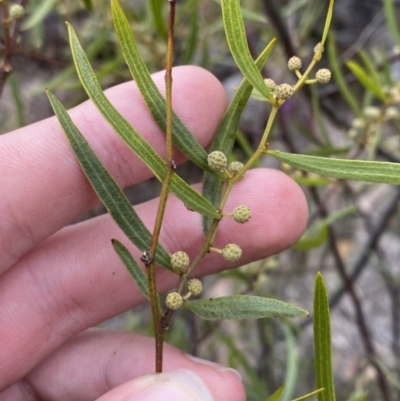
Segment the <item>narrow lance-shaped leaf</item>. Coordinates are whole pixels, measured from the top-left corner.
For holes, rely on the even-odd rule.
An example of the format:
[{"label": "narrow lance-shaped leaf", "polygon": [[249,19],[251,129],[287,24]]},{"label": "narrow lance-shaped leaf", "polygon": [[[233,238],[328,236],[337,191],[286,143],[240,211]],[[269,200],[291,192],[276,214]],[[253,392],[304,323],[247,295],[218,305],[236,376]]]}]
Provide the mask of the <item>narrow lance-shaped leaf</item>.
[{"label": "narrow lance-shaped leaf", "polygon": [[[126,119],[124,119],[112,105],[103,92],[98,82],[87,58],[71,25],[68,24],[71,48],[76,68],[80,79],[88,95],[101,113],[131,150],[145,163],[159,180],[162,181],[165,173],[165,163],[149,144],[136,132]],[[218,211],[203,197],[178,176],[174,173],[171,184],[171,191],[189,208],[202,214],[215,218],[220,218]]]},{"label": "narrow lance-shaped leaf", "polygon": [[326,389],[324,390],[318,394],[318,401],[335,401],[335,395],[333,375],[331,355],[331,331],[330,322],[329,301],[322,275],[318,273],[316,278],[314,300],[314,316],[313,320],[314,334],[314,347],[315,353],[316,375],[317,387]]},{"label": "narrow lance-shaped leaf", "polygon": [[[66,110],[53,94],[48,91],[47,93],[51,104],[63,129],[83,171],[99,198],[104,205],[111,216],[126,235],[141,251],[147,250],[151,240],[151,234],[134,210],[123,192],[115,181],[100,161],[83,136],[79,131],[72,121]],[[171,270],[170,257],[161,245],[158,245],[156,256],[156,262],[160,265]]]},{"label": "narrow lance-shaped leaf", "polygon": [[342,96],[347,103],[350,107],[355,115],[360,116],[362,115],[361,108],[356,98],[350,89],[347,83],[341,68],[338,61],[339,59],[336,49],[336,44],[335,37],[333,32],[331,32],[328,38],[328,55],[329,65],[332,70],[332,74],[335,80],[339,90]]},{"label": "narrow lance-shaped leaf", "polygon": [[268,397],[265,401],[278,401],[280,400],[283,393],[285,389],[285,385],[283,385],[277,389],[273,394]]},{"label": "narrow lance-shaped leaf", "polygon": [[[123,55],[131,73],[152,115],[155,120],[163,132],[166,132],[166,103],[164,98],[153,81],[147,68],[138,50],[128,21],[124,13],[117,0],[112,0],[112,12],[114,24]],[[203,169],[208,169],[207,158],[207,154],[190,132],[180,120],[174,112],[173,114],[173,141],[175,146],[179,149],[193,162]]]},{"label": "narrow lance-shaped leaf", "polygon": [[[117,254],[125,266],[140,290],[146,299],[150,301],[150,296],[148,286],[148,282],[146,274],[142,271],[137,263],[130,253],[128,249],[119,241],[117,239],[113,239],[112,244]],[[162,311],[161,301],[157,294],[157,301],[159,310]]]},{"label": "narrow lance-shaped leaf", "polygon": [[351,60],[346,63],[346,65],[351,71],[363,87],[364,86],[368,90],[372,92],[378,99],[383,100],[386,98],[379,82],[374,81],[374,76],[369,73],[362,68],[359,64]]},{"label": "narrow lance-shaped leaf", "polygon": [[115,251],[131,275],[140,290],[146,299],[150,300],[148,288],[147,278],[146,274],[142,271],[132,256],[129,251],[119,240],[113,239],[112,242]]},{"label": "narrow lance-shaped leaf", "polygon": [[[221,150],[228,158],[231,153],[235,141],[236,133],[240,118],[244,108],[250,96],[252,89],[251,83],[245,78],[244,78],[231,101],[229,106],[218,128],[211,146],[210,151]],[[218,209],[220,201],[224,182],[219,175],[214,172],[210,172],[206,171],[204,176],[203,185],[203,196],[211,202]],[[275,45],[276,41],[274,38],[267,46],[257,59],[255,63],[258,69],[261,70],[265,64],[269,56]],[[207,235],[213,221],[210,217],[203,218],[204,232]]]},{"label": "narrow lance-shaped leaf", "polygon": [[150,8],[154,25],[157,31],[158,35],[162,37],[165,41],[167,38],[167,29],[163,16],[163,7],[166,1],[162,0],[150,0],[149,3]]},{"label": "narrow lance-shaped leaf", "polygon": [[182,305],[204,319],[208,320],[227,319],[233,319],[238,320],[242,319],[255,318],[298,317],[304,317],[308,316],[308,312],[295,306],[278,300],[256,296],[242,295],[235,295],[216,298],[202,299],[190,301],[186,301]]},{"label": "narrow lance-shaped leaf", "polygon": [[329,158],[301,155],[282,152],[275,150],[266,152],[279,160],[296,168],[326,176],[343,179],[379,183],[384,183],[397,185],[400,184],[400,163],[354,160],[349,160]]},{"label": "narrow lance-shaped leaf", "polygon": [[248,47],[245,29],[240,6],[240,0],[222,0],[221,3],[224,27],[229,47],[233,57],[238,67],[242,73],[255,88],[263,95],[270,100],[271,96],[270,92],[265,84],[261,74],[252,58]]}]

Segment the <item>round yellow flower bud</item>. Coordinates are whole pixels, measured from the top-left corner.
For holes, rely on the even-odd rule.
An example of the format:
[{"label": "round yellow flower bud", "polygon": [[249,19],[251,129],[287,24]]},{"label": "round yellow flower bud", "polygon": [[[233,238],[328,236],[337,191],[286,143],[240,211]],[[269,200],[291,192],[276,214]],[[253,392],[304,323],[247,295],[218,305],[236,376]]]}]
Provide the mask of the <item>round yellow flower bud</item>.
[{"label": "round yellow flower bud", "polygon": [[317,82],[321,84],[325,84],[329,82],[331,78],[332,75],[330,70],[325,68],[321,69],[316,72],[316,78]]},{"label": "round yellow flower bud", "polygon": [[290,98],[293,95],[294,91],[293,87],[290,85],[285,83],[280,85],[279,85],[276,90],[276,98],[282,100],[286,100]]},{"label": "round yellow flower bud", "polygon": [[166,305],[169,309],[174,310],[176,310],[181,307],[183,303],[183,299],[181,295],[177,292],[171,292],[173,293],[169,293],[166,298]]},{"label": "round yellow flower bud", "polygon": [[18,4],[12,4],[10,7],[9,11],[10,17],[14,20],[19,19],[23,17],[25,13],[25,11],[24,7]]},{"label": "round yellow flower bud", "polygon": [[243,163],[242,163],[238,161],[233,161],[235,162],[231,162],[228,168],[229,172],[234,175],[238,173],[244,166]]},{"label": "round yellow flower bud", "polygon": [[267,87],[270,91],[274,91],[276,87],[276,84],[274,80],[270,78],[266,78],[265,80],[264,78],[264,81]]},{"label": "round yellow flower bud", "polygon": [[189,264],[189,257],[186,253],[182,251],[178,251],[171,256],[171,264],[173,268],[177,273],[181,273],[185,272]]},{"label": "round yellow flower bud", "polygon": [[240,205],[234,208],[232,215],[235,221],[239,223],[243,223],[247,222],[250,218],[251,216],[251,212],[249,208],[247,206],[243,205]]},{"label": "round yellow flower bud", "polygon": [[221,171],[225,168],[227,167],[227,159],[225,155],[220,151],[212,151],[208,156],[208,165],[212,170],[217,171]]},{"label": "round yellow flower bud", "polygon": [[288,67],[290,71],[296,71],[300,69],[302,65],[301,59],[295,55],[288,60]]},{"label": "round yellow flower bud", "polygon": [[239,260],[242,254],[242,250],[238,245],[234,244],[227,244],[222,250],[222,255],[226,261],[234,261]]},{"label": "round yellow flower bud", "polygon": [[197,296],[201,294],[202,290],[202,282],[198,279],[189,279],[187,283],[187,290],[193,294],[195,296]]}]

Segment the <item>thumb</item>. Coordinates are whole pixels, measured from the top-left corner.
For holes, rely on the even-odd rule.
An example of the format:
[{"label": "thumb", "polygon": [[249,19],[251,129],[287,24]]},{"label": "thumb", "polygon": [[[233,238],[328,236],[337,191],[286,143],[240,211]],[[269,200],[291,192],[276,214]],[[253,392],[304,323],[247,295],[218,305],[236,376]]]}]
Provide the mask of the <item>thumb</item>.
[{"label": "thumb", "polygon": [[[185,401],[218,401],[218,395],[216,399],[200,376],[189,370],[185,369],[179,369],[163,373],[148,375],[129,381],[113,389],[96,400],[99,401],[157,401],[162,400]],[[241,396],[240,401],[245,400]]]}]

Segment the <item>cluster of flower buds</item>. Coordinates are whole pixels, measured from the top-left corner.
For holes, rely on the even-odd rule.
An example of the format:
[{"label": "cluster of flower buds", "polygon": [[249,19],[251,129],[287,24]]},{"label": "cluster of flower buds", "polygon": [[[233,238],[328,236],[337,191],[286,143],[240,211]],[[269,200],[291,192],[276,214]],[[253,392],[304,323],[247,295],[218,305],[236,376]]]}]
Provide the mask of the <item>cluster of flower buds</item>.
[{"label": "cluster of flower buds", "polygon": [[[276,84],[273,79],[267,77],[264,81],[268,89],[273,95],[276,100],[284,101],[289,99],[293,96],[294,92],[293,86],[287,83],[280,84]],[[306,79],[304,83],[309,84],[316,83],[325,84],[329,82],[331,78],[331,70],[324,68],[317,71],[314,79]],[[302,60],[297,56],[292,56],[288,61],[287,65],[289,70],[295,73],[300,80],[302,77],[300,70],[302,66]],[[319,44],[315,47],[314,52],[317,54],[320,50]]]}]

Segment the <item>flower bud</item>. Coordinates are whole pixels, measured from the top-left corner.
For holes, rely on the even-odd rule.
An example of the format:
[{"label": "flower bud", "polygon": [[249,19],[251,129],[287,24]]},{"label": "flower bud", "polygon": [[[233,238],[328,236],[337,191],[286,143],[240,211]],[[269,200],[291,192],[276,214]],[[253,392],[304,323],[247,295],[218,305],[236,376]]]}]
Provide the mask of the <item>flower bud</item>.
[{"label": "flower bud", "polygon": [[226,261],[234,261],[239,260],[242,254],[242,250],[238,245],[234,244],[227,244],[222,250],[222,255]]},{"label": "flower bud", "polygon": [[251,212],[249,208],[247,206],[243,205],[240,205],[234,208],[232,215],[235,221],[239,223],[243,223],[247,222],[250,218],[251,216]]},{"label": "flower bud", "polygon": [[14,20],[19,19],[23,17],[25,13],[25,11],[24,7],[18,4],[13,4],[10,6],[9,13],[10,17]]},{"label": "flower bud", "polygon": [[285,83],[280,85],[279,85],[276,90],[276,98],[282,100],[286,100],[290,98],[293,95],[294,91],[293,87],[290,85]]},{"label": "flower bud", "polygon": [[212,170],[217,171],[221,171],[225,168],[227,167],[227,159],[225,155],[220,151],[212,151],[208,156],[208,165]]},{"label": "flower bud", "polygon": [[276,84],[274,80],[270,78],[266,78],[265,80],[264,78],[264,81],[267,87],[271,92],[275,90],[276,86]]},{"label": "flower bud", "polygon": [[242,163],[238,161],[233,161],[235,162],[231,162],[228,168],[228,170],[231,174],[235,175],[244,167],[243,163]]},{"label": "flower bud", "polygon": [[301,59],[295,55],[288,60],[288,67],[290,71],[296,71],[300,69],[302,65]]},{"label": "flower bud", "polygon": [[185,272],[189,264],[189,257],[186,253],[182,251],[178,251],[171,256],[171,264],[173,268],[177,273],[181,273]]},{"label": "flower bud", "polygon": [[201,294],[202,290],[202,282],[198,279],[189,279],[187,283],[187,290],[195,296],[197,296]]},{"label": "flower bud", "polygon": [[365,116],[370,119],[376,119],[381,116],[381,111],[378,107],[372,106],[367,106],[363,111]]},{"label": "flower bud", "polygon": [[168,294],[166,298],[166,305],[169,309],[173,310],[176,310],[181,307],[183,303],[183,299],[181,295],[177,292],[172,292]]},{"label": "flower bud", "polygon": [[321,84],[325,84],[329,82],[331,78],[332,75],[330,70],[325,68],[321,69],[316,72],[316,78],[317,82]]}]

